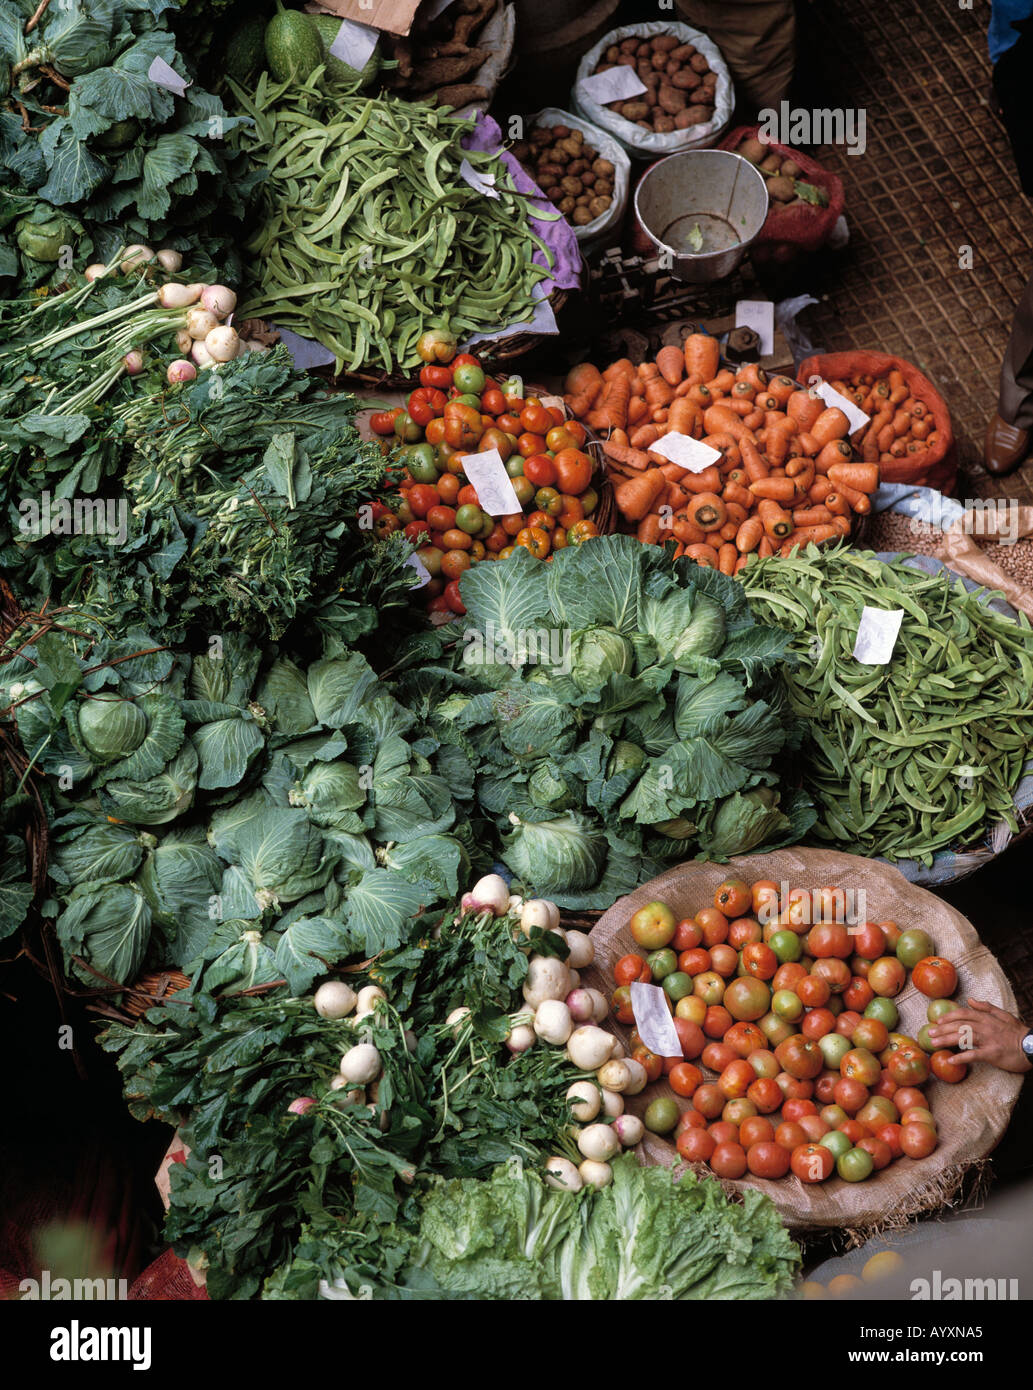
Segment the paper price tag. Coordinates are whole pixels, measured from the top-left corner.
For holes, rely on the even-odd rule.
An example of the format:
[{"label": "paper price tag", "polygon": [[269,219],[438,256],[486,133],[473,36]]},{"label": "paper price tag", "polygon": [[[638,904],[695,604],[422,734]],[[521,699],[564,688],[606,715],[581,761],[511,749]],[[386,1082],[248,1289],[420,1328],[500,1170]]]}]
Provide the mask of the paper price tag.
[{"label": "paper price tag", "polygon": [[190,79],[182,77],[167,63],[159,57],[155,57],[148,70],[148,78],[156,85],[168,90],[181,97],[185,94],[186,88],[192,84]]},{"label": "paper price tag", "polygon": [[335,354],[319,343],[302,337],[284,329],[279,329],[280,338],[290,353],[295,367],[300,370],[307,370],[314,367],[332,364],[335,360]]},{"label": "paper price tag", "polygon": [[722,456],[720,451],[693,438],[677,432],[670,432],[650,446],[650,452],[658,454],[692,473],[700,473],[720,460]]},{"label": "paper price tag", "polygon": [[430,573],[421,559],[417,554],[411,554],[405,562],[405,566],[413,568],[416,573],[417,578],[410,587],[414,589],[421,588],[430,582],[431,577]]},{"label": "paper price tag", "polygon": [[648,90],[632,67],[621,65],[584,79],[578,85],[578,94],[603,105],[622,100],[629,100]]},{"label": "paper price tag", "polygon": [[774,304],[770,301],[761,301],[743,300],[736,303],[735,318],[735,326],[753,329],[758,334],[761,356],[768,356],[774,352]]},{"label": "paper price tag", "polygon": [[463,471],[477,493],[479,504],[483,510],[492,516],[512,515],[522,510],[511,481],[498,450],[492,449],[480,453],[464,455]]},{"label": "paper price tag", "polygon": [[361,72],[375,50],[379,37],[378,31],[344,18],[329,51],[330,55]]},{"label": "paper price tag", "polygon": [[656,1055],[662,1057],[682,1057],[682,1046],[668,1008],[664,992],[661,987],[634,981],[630,987],[632,1008],[637,1029],[646,1047]]},{"label": "paper price tag", "polygon": [[885,610],[864,606],[853,650],[853,657],[860,663],[870,665],[885,665],[891,660],[903,617],[904,609]]},{"label": "paper price tag", "polygon": [[459,174],[474,190],[492,199],[499,199],[500,195],[495,186],[495,175],[485,175],[473,169],[468,160],[464,159],[460,163]]},{"label": "paper price tag", "polygon": [[835,391],[828,383],[822,382],[815,387],[817,393],[828,407],[836,407],[845,413],[849,422],[849,433],[853,434],[869,421],[870,417],[862,411],[852,401]]},{"label": "paper price tag", "polygon": [[553,395],[544,395],[539,398],[542,404],[548,407],[556,407],[561,409],[565,409],[565,403],[562,397]]}]

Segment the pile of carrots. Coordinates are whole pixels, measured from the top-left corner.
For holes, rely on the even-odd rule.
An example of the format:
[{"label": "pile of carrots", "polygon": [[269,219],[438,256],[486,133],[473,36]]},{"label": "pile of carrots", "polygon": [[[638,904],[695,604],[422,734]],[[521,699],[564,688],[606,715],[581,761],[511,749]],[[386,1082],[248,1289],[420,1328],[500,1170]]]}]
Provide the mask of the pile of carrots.
[{"label": "pile of carrots", "polygon": [[[643,543],[675,542],[675,553],[733,575],[753,555],[789,554],[795,546],[835,540],[850,534],[854,516],[868,513],[879,482],[878,461],[854,461],[847,416],[786,376],[769,377],[755,364],[721,369],[717,340],[705,334],[691,334],[682,347],[664,346],[653,359],[637,366],[622,358],[601,372],[589,362],[578,365],[567,375],[565,399],[572,413],[601,436],[618,509]],[[718,451],[721,459],[696,474],[655,452],[654,445],[672,432],[700,440]]]},{"label": "pile of carrots", "polygon": [[856,375],[848,381],[838,380],[829,384],[869,416],[871,421],[851,437],[854,446],[860,450],[864,462],[887,463],[902,459],[917,463],[923,461],[927,452],[941,443],[930,406],[913,396],[903,374],[898,370],[892,370],[886,376],[876,377],[869,373]]}]

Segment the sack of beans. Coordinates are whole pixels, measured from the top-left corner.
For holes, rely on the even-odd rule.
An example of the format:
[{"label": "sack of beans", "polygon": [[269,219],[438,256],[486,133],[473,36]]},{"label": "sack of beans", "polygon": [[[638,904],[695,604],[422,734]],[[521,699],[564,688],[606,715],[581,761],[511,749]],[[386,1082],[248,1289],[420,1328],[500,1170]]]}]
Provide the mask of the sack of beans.
[{"label": "sack of beans", "polygon": [[677,22],[660,21],[620,27],[610,32],[581,59],[573,92],[574,110],[588,121],[614,135],[633,156],[652,159],[691,149],[714,146],[729,122],[734,104],[733,85],[718,48],[705,34]]},{"label": "sack of beans", "polygon": [[809,386],[824,380],[870,416],[870,422],[850,438],[863,460],[878,463],[882,482],[926,486],[952,496],[956,485],[958,460],[949,411],[931,382],[910,362],[888,355],[863,349],[807,357],[798,370],[798,379]]},{"label": "sack of beans", "polygon": [[751,247],[751,258],[756,265],[768,262],[783,264],[800,254],[817,251],[828,239],[844,209],[844,194],[841,181],[811,158],[795,148],[759,139],[759,125],[738,127],[725,136],[720,147],[740,154],[756,166],[766,179],[769,197],[769,210],[763,226]]}]

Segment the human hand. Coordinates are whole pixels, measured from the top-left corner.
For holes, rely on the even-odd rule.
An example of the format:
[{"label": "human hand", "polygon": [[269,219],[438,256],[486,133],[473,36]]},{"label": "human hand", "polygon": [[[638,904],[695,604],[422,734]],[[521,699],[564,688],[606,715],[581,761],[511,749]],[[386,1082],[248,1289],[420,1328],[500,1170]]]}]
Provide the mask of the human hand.
[{"label": "human hand", "polygon": [[985,1001],[969,999],[967,1007],[959,1007],[937,1023],[929,1026],[929,1037],[936,1047],[959,1047],[965,1048],[951,1059],[957,1063],[986,1062],[1006,1072],[1021,1073],[1030,1070],[1032,1064],[1022,1051],[1021,1042],[1029,1030],[1022,1022],[1004,1010]]}]

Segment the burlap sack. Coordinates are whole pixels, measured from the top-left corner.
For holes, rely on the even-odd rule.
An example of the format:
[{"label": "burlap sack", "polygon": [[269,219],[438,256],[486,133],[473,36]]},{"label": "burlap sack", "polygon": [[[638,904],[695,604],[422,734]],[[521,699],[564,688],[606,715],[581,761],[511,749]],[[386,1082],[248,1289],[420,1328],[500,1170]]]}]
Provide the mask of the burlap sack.
[{"label": "burlap sack", "polygon": [[[798,888],[833,886],[866,894],[865,912],[870,920],[894,920],[903,929],[921,927],[931,935],[936,950],[956,966],[959,976],[958,1000],[983,999],[1015,1013],[1016,999],[1002,970],[962,914],[927,891],[911,884],[888,864],[827,850],[797,848],[738,857],[723,865],[691,861],[671,869],[615,903],[599,920],[591,933],[597,955],[583,982],[611,996],[614,987],[613,966],[622,955],[638,949],[630,933],[630,919],[638,908],[655,899],[666,902],[680,918],[711,904],[716,887],[727,877],[735,874],[750,882],[766,878]],[[960,1085],[931,1081],[925,1089],[937,1122],[941,1142],[933,1154],[923,1160],[901,1158],[863,1183],[849,1184],[835,1176],[822,1184],[806,1185],[791,1175],[779,1181],[750,1178],[748,1182],[768,1194],[791,1229],[843,1227],[865,1232],[900,1224],[923,1211],[937,1210],[956,1196],[966,1175],[1001,1141],[1023,1079],[979,1063]],[[924,1021],[927,999],[909,983],[897,1000],[900,1031],[914,1037]],[[674,1144],[649,1133],[637,1151],[641,1161],[669,1165],[680,1162]],[[674,1095],[664,1079],[627,1101],[627,1111],[641,1116],[656,1095]],[[631,1030],[613,1022],[605,1024],[627,1044]],[[747,1179],[723,1184],[730,1190],[745,1186]],[[679,1098],[681,1110],[690,1103]]]},{"label": "burlap sack", "polygon": [[[971,523],[968,512],[945,531],[936,555],[951,569],[987,588],[1001,591],[1012,606],[1033,619],[1033,589],[1023,584],[1003,571],[979,545],[970,533]],[[1006,529],[998,525],[998,518],[992,509],[978,514],[978,535],[989,540],[997,540],[1005,529],[1007,538],[1012,541],[1033,535],[1033,506],[1019,506],[1009,518]]]}]

